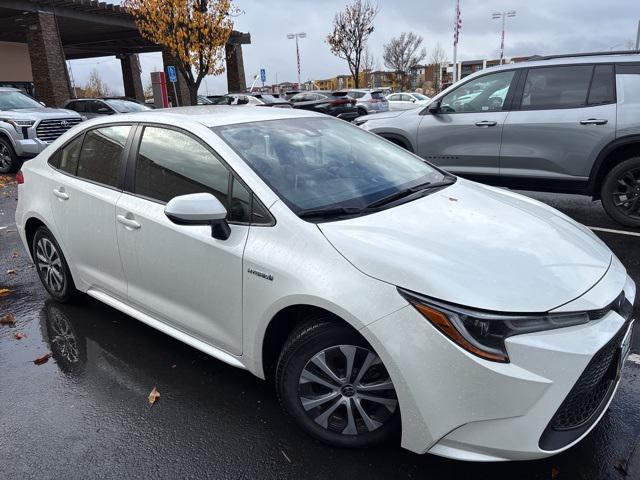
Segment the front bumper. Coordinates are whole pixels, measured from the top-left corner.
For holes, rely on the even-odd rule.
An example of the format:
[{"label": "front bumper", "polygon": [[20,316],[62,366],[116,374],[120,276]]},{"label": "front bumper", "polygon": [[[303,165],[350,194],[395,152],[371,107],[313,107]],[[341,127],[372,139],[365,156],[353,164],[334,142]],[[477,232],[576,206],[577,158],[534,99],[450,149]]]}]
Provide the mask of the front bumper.
[{"label": "front bumper", "polygon": [[14,142],[14,147],[16,154],[20,157],[33,157],[37,155],[45,149],[49,144],[49,143],[42,141],[38,139],[29,138],[27,139],[16,139]]},{"label": "front bumper", "polygon": [[[605,412],[617,385],[617,380],[583,429],[571,438],[554,444],[552,449],[543,449],[541,440],[552,419],[593,358],[618,334],[628,335],[631,327],[618,313],[611,311],[602,318],[583,325],[510,337],[506,343],[511,363],[503,364],[483,360],[463,350],[442,335],[412,307],[409,306],[368,326],[362,332],[382,358],[393,380],[399,400],[402,422],[402,446],[419,454],[428,452],[452,458],[476,461],[524,460],[545,457],[569,448],[589,433]],[[627,297],[632,303],[635,299],[635,287],[617,261],[599,284],[575,302],[606,306],[624,288]],[[572,302],[563,308],[571,308]]]}]

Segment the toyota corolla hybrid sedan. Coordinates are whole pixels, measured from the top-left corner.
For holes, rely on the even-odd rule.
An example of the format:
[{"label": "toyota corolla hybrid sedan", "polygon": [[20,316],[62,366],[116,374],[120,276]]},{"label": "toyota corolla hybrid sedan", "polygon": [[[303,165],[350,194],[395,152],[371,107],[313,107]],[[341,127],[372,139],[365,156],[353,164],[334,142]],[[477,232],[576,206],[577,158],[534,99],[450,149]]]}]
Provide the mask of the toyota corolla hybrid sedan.
[{"label": "toyota corolla hybrid sedan", "polygon": [[65,303],[81,291],[220,360],[274,382],[282,405],[304,431],[329,444],[345,447],[363,447],[398,439],[410,451],[475,461],[541,458],[565,450],[587,435],[604,414],[616,390],[629,345],[636,288],[618,259],[592,232],[552,208],[513,193],[454,177],[382,138],[337,119],[312,112],[284,109],[239,109],[232,107],[188,107],[89,120],[64,134],[18,173],[19,195],[16,219],[21,237],[50,296]]}]

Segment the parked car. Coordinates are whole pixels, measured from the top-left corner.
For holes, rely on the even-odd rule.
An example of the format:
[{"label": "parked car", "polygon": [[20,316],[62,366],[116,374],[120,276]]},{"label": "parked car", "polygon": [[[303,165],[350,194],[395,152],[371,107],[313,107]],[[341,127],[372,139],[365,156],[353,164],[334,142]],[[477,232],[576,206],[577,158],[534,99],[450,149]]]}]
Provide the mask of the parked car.
[{"label": "parked car", "polygon": [[388,101],[380,90],[364,89],[351,89],[347,91],[349,96],[356,100],[356,106],[360,115],[364,115],[372,113],[376,113],[388,111],[389,109]]},{"label": "parked car", "polygon": [[356,106],[356,101],[349,96],[347,92],[343,91],[338,91],[334,92],[328,91],[309,91],[296,94],[288,100],[295,109],[300,109],[318,112],[333,116],[347,121],[351,121],[361,115]]},{"label": "parked car", "polygon": [[587,56],[557,57],[495,67],[474,73],[436,96],[427,108],[362,117],[358,120],[362,127],[399,144],[422,157],[453,173],[495,185],[515,188],[587,195],[601,201],[608,214],[619,223],[633,227],[640,227],[640,117],[636,113],[640,108],[640,69],[637,65],[639,55],[593,55]]},{"label": "parked car", "polygon": [[386,98],[388,102],[388,110],[407,110],[425,106],[430,103],[430,98],[420,93],[414,92],[401,92],[388,95]]},{"label": "parked car", "polygon": [[216,103],[207,97],[202,95],[198,95],[197,98],[197,104],[200,105],[212,105]]},{"label": "parked car", "polygon": [[276,97],[270,94],[258,93],[232,93],[215,100],[215,103],[221,105],[246,105],[283,108],[291,108],[291,103],[285,100]]},{"label": "parked car", "polygon": [[301,428],[326,443],[346,447],[366,447],[401,435],[404,448],[467,460],[533,459],[561,452],[585,436],[597,423],[613,397],[629,348],[636,288],[619,260],[591,231],[548,206],[517,194],[455,177],[373,134],[328,116],[294,109],[241,108],[219,106],[181,108],[92,119],[59,138],[46,152],[24,165],[18,176],[17,230],[47,292],[62,303],[83,292],[226,363],[274,382],[282,404]]},{"label": "parked car", "polygon": [[128,113],[149,110],[150,107],[140,102],[128,98],[114,97],[103,97],[101,98],[92,98],[72,99],[66,102],[65,108],[79,113],[88,118],[92,118],[103,115],[112,115],[118,113]]},{"label": "parked car", "polygon": [[48,108],[30,96],[16,88],[2,87],[0,91],[0,173],[9,173],[16,172],[24,160],[37,155],[53,141],[72,127],[80,123],[83,119],[78,113],[63,109]]}]

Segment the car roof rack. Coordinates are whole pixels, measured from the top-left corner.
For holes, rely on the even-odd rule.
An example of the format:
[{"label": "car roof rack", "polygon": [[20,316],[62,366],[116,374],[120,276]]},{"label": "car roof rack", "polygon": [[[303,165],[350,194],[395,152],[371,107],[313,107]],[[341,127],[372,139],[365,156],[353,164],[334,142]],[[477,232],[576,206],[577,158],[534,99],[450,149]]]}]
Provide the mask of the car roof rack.
[{"label": "car roof rack", "polygon": [[603,56],[623,55],[627,55],[640,54],[640,50],[623,50],[621,51],[614,51],[592,52],[588,52],[568,54],[562,54],[542,56],[535,55],[527,59],[527,61],[531,61],[546,60],[563,58],[580,57]]}]

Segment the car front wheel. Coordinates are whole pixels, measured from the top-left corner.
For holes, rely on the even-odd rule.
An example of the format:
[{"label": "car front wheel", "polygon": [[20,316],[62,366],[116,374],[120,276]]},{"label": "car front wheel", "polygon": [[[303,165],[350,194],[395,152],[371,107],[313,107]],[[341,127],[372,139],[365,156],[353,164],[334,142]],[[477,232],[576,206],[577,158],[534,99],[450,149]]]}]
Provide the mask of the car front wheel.
[{"label": "car front wheel", "polygon": [[13,149],[13,148],[9,141],[4,138],[0,137],[0,173],[12,173],[17,171],[19,167],[20,161]]},{"label": "car front wheel", "polygon": [[603,206],[608,214],[620,224],[631,227],[640,227],[640,157],[632,157],[615,166],[607,175],[601,189],[601,198]]},{"label": "car front wheel", "polygon": [[334,446],[364,448],[397,438],[400,431],[400,413],[394,385],[380,358],[369,344],[356,332],[348,327],[325,318],[317,318],[306,323],[292,333],[281,354],[276,373],[276,385],[281,403],[285,409],[304,430],[315,438]]}]

